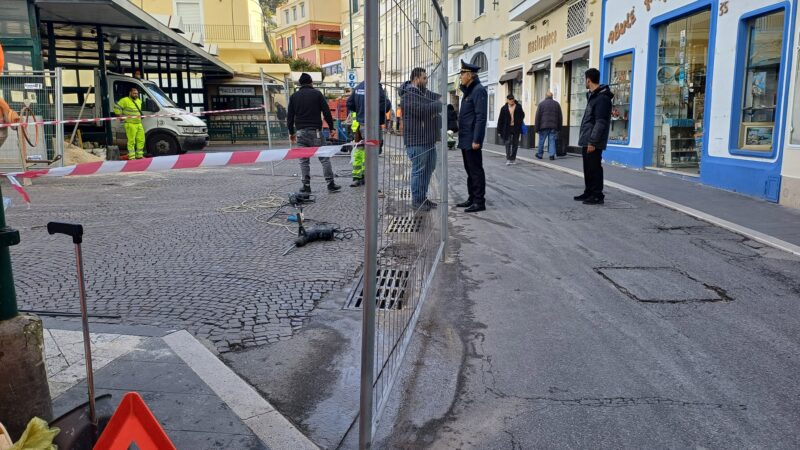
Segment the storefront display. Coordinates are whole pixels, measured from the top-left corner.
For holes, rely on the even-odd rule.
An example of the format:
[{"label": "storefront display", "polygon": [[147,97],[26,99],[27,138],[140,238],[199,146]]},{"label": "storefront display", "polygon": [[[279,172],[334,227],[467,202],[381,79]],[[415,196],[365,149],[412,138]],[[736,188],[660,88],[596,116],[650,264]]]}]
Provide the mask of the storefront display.
[{"label": "storefront display", "polygon": [[629,138],[629,132],[631,101],[631,80],[633,61],[633,57],[632,53],[627,53],[609,59],[608,68],[609,66],[609,87],[614,95],[612,102],[611,124],[609,135],[609,143],[624,144],[628,142]]},{"label": "storefront display", "polygon": [[661,25],[658,29],[659,44],[657,61],[654,128],[655,144],[654,165],[661,168],[682,169],[697,172],[702,154],[705,83],[710,25],[710,13],[708,10]]},{"label": "storefront display", "polygon": [[772,151],[773,145],[775,117],[781,61],[785,12],[781,11],[747,20],[747,35],[748,43],[746,60],[747,64],[743,97],[739,144],[742,149],[758,151]]},{"label": "storefront display", "polygon": [[580,125],[583,117],[587,102],[585,82],[585,73],[589,66],[589,62],[588,58],[580,58],[570,62],[569,111],[569,145],[573,147],[578,147],[578,143],[580,132]]}]

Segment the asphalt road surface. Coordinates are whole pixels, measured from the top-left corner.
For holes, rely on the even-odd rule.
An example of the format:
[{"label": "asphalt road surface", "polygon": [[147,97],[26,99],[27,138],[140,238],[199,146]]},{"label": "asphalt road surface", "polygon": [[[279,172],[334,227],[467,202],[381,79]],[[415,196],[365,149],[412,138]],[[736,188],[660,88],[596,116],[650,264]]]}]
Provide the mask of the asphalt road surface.
[{"label": "asphalt road surface", "polygon": [[[586,206],[572,200],[584,187],[580,178],[526,164],[502,166],[503,158],[486,155],[488,212],[469,216],[457,211],[451,219],[452,233],[450,261],[441,266],[436,288],[425,309],[409,354],[402,382],[396,387],[376,438],[376,448],[465,448],[488,449],[573,448],[798,448],[800,441],[800,259],[748,239],[618,191],[608,190],[605,206]],[[451,198],[455,204],[466,195],[459,154],[451,152]]]}]

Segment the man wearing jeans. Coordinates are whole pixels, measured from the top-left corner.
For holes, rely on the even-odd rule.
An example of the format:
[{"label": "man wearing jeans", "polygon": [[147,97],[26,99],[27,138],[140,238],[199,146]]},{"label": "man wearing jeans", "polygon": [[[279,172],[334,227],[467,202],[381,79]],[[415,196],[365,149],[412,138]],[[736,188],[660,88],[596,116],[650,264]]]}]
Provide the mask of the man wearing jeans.
[{"label": "man wearing jeans", "polygon": [[[327,101],[321,92],[313,88],[311,76],[304,72],[300,77],[299,82],[301,86],[290,98],[287,117],[287,125],[290,135],[291,142],[299,147],[316,147],[322,145],[322,116],[331,128],[334,123]],[[330,158],[324,157],[319,157],[329,192],[337,192],[342,188],[335,184]],[[310,193],[310,158],[300,158],[302,181],[301,193]]]},{"label": "man wearing jeans", "polygon": [[438,205],[427,198],[427,194],[431,178],[435,168],[437,155],[435,143],[437,138],[440,134],[442,126],[441,117],[442,104],[439,100],[440,96],[427,90],[428,76],[424,68],[416,68],[412,70],[410,82],[404,84],[400,92],[403,108],[403,136],[407,154],[412,163],[411,185],[412,199],[412,205],[415,210],[428,211]]},{"label": "man wearing jeans", "polygon": [[555,160],[556,156],[556,145],[557,137],[562,125],[562,113],[560,104],[553,99],[553,93],[548,91],[545,99],[538,105],[535,120],[535,129],[538,133],[539,137],[539,143],[536,158],[542,160],[545,142],[549,143],[549,160]]}]

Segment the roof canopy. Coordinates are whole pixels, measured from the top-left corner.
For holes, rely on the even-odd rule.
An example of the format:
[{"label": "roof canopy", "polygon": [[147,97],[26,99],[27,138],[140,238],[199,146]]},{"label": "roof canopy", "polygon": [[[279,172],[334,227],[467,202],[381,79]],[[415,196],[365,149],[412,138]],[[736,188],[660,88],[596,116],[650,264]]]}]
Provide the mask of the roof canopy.
[{"label": "roof canopy", "polygon": [[[55,54],[58,66],[71,66],[93,68],[99,66],[100,58],[97,29],[101,28],[103,45],[108,66],[125,70],[135,67],[151,72],[170,63],[172,70],[179,69],[213,75],[233,75],[234,70],[204,49],[201,43],[192,41],[185,35],[165,25],[127,0],[34,0],[38,9],[42,35],[43,57],[46,63],[51,54]],[[54,46],[50,44],[49,28],[53,33]]]}]

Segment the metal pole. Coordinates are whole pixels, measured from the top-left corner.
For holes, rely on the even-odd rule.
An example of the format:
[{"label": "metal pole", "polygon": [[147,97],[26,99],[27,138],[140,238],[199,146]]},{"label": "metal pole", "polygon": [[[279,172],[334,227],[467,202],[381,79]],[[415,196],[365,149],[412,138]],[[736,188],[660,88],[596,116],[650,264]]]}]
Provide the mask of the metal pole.
[{"label": "metal pole", "polygon": [[[266,122],[268,142],[268,149],[272,150],[272,141],[270,125],[268,100],[267,89],[265,82],[264,73],[263,68],[260,68],[260,75],[262,90],[262,94],[263,104]],[[271,173],[273,177],[275,174],[275,163],[271,161]]]},{"label": "metal pole", "polygon": [[[7,227],[5,216],[4,207],[0,207],[0,235],[3,239],[0,243],[0,321],[6,320],[16,317],[18,312],[9,246],[19,244],[19,233]],[[2,194],[0,191],[0,199],[2,199]]]},{"label": "metal pole", "polygon": [[90,420],[93,425],[98,425],[95,409],[95,393],[93,379],[92,359],[91,352],[91,346],[86,298],[82,258],[81,243],[75,243],[76,253],[76,261],[79,289],[83,334],[88,391]]},{"label": "metal pole", "polygon": [[[447,116],[448,94],[448,75],[446,58],[448,47],[448,23],[447,18],[440,18],[440,27],[441,33],[440,46],[441,62],[439,82],[439,87],[443,102],[442,123],[442,134],[440,155],[441,167],[440,165],[441,201],[441,206],[440,210],[441,218],[442,261],[446,261],[446,256],[448,233],[448,173],[447,169],[448,155],[448,146],[447,139],[448,133]],[[433,3],[438,6],[436,2]]]},{"label": "metal pole", "polygon": [[373,420],[373,389],[374,375],[376,296],[379,210],[378,195],[378,167],[379,113],[379,97],[381,89],[378,74],[380,51],[379,46],[374,44],[379,43],[379,12],[380,6],[378,0],[366,0],[364,6],[365,48],[365,96],[366,154],[366,195],[365,228],[364,283],[360,401],[359,432],[359,447],[363,450],[370,449],[372,444]]},{"label": "metal pole", "polygon": [[264,76],[263,68],[260,68],[260,75],[262,86],[262,93],[263,103],[266,121],[268,141],[268,147],[271,151],[272,147],[272,139],[270,125],[269,111],[269,107],[267,89]]},{"label": "metal pole", "polygon": [[62,76],[62,68],[58,66],[55,70],[55,97],[56,119],[58,122],[56,126],[56,135],[55,150],[57,155],[61,156],[61,166],[64,167],[64,126],[62,122],[64,120],[63,113],[63,99]]},{"label": "metal pole", "polygon": [[353,13],[352,8],[352,4],[353,0],[348,0],[349,16],[350,38],[350,60],[351,64],[350,69],[354,69],[355,67],[354,63],[353,44],[353,24],[352,17]]}]

